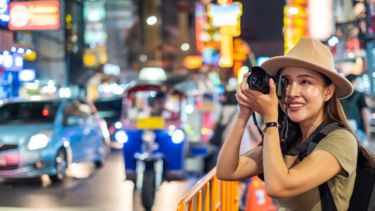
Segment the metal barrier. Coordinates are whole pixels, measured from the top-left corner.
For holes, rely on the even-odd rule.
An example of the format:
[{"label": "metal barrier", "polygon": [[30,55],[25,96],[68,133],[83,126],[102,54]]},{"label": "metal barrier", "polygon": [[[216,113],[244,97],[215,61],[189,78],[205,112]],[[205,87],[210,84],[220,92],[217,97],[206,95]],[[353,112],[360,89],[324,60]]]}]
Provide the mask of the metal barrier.
[{"label": "metal barrier", "polygon": [[206,175],[180,200],[178,204],[177,211],[185,211],[187,207],[188,211],[239,211],[239,181],[221,181],[216,178],[216,168],[214,168]]}]

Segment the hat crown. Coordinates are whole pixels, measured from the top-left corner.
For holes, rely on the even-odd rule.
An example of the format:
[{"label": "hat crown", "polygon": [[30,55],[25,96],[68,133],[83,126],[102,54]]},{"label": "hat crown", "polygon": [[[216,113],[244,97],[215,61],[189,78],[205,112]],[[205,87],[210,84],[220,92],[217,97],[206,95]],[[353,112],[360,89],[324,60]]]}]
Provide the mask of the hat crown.
[{"label": "hat crown", "polygon": [[332,71],[332,72],[336,72],[334,68],[334,60],[332,55],[330,49],[319,41],[309,38],[301,38],[299,42],[291,49],[284,55],[287,57],[296,58],[294,59],[302,60],[315,65]]}]

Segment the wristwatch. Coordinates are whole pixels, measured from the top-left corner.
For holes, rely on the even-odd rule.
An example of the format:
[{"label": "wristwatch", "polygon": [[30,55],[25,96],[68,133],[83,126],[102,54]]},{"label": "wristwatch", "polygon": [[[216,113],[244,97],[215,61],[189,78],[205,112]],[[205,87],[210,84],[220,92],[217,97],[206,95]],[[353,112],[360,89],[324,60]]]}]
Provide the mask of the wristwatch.
[{"label": "wristwatch", "polygon": [[272,127],[277,127],[278,129],[279,125],[278,122],[267,122],[266,121],[265,126],[263,130],[263,132],[265,132],[267,128]]}]

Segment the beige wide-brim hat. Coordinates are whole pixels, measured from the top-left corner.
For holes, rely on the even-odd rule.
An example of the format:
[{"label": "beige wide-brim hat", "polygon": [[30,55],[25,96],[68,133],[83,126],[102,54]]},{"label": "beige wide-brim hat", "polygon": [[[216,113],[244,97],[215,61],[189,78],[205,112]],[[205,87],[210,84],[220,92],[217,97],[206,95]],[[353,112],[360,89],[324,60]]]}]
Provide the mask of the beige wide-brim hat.
[{"label": "beige wide-brim hat", "polygon": [[333,57],[328,47],[323,44],[319,41],[311,38],[302,38],[294,47],[283,56],[279,56],[273,57],[263,63],[261,66],[268,74],[273,76],[277,74],[280,69],[287,67],[302,67],[307,68],[320,73],[326,76],[335,84],[336,88],[335,92],[338,98],[345,98],[350,96],[353,92],[353,88],[350,82],[344,77],[336,72],[334,68],[334,62]]}]

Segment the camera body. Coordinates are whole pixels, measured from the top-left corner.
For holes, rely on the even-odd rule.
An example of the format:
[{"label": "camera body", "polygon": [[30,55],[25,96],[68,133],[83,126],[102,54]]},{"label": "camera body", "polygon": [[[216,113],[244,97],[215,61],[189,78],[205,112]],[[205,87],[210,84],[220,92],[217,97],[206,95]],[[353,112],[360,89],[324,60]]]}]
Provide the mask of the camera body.
[{"label": "camera body", "polygon": [[247,79],[247,83],[248,83],[250,89],[255,90],[261,92],[265,94],[268,94],[270,90],[269,85],[269,81],[272,77],[276,85],[277,93],[278,98],[283,98],[285,95],[287,86],[289,83],[288,79],[284,77],[279,74],[273,77],[267,74],[265,70],[259,66],[255,66],[251,68],[251,73]]}]

